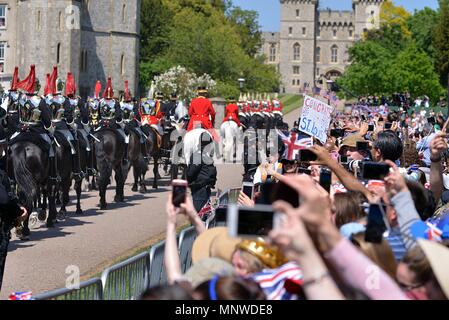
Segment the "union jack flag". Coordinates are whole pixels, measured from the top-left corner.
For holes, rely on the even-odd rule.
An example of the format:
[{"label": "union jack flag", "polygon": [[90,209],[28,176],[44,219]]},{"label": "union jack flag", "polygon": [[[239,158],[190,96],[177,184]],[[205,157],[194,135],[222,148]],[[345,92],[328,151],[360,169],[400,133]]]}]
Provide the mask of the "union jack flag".
[{"label": "union jack flag", "polygon": [[299,150],[306,149],[313,146],[313,141],[311,137],[307,135],[291,131],[290,131],[288,135],[284,132],[278,130],[278,134],[282,140],[286,147],[284,155],[285,159],[290,160],[295,160]]},{"label": "union jack flag", "polygon": [[301,286],[303,279],[303,273],[299,266],[296,263],[290,262],[276,269],[265,269],[258,273],[256,273],[250,276],[253,280],[257,282],[265,293],[268,300],[297,300],[298,297],[291,282]]},{"label": "union jack flag", "polygon": [[26,291],[28,292],[15,292],[10,295],[8,299],[9,300],[33,300],[32,297],[32,292],[30,291]]}]

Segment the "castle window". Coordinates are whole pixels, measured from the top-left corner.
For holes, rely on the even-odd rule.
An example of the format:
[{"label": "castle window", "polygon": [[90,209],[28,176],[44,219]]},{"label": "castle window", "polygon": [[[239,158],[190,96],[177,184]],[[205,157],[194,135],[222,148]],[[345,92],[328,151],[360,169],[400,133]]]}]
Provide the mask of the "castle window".
[{"label": "castle window", "polygon": [[275,62],[276,60],[276,46],[275,44],[271,44],[270,49],[269,61],[271,62]]},{"label": "castle window", "polygon": [[295,79],[292,80],[292,84],[294,87],[295,83]]},{"label": "castle window", "polygon": [[5,69],[5,52],[6,42],[0,42],[0,73],[4,73]]},{"label": "castle window", "polygon": [[299,17],[300,13],[300,11],[298,8],[296,11],[296,17]]},{"label": "castle window", "polygon": [[297,42],[293,47],[293,60],[295,61],[299,61],[300,59],[300,46]]},{"label": "castle window", "polygon": [[317,31],[317,37],[320,37],[321,35],[321,30],[318,26]]},{"label": "castle window", "polygon": [[338,47],[335,45],[334,44],[331,48],[331,62],[333,63],[337,63],[338,61]]},{"label": "castle window", "polygon": [[353,36],[353,30],[349,30],[349,37],[352,38]]},{"label": "castle window", "polygon": [[289,27],[289,35],[291,36],[293,32],[293,28],[291,27]]},{"label": "castle window", "polygon": [[124,76],[126,71],[125,68],[125,56],[126,55],[122,54],[121,59],[121,66],[120,71],[121,69],[121,75]]},{"label": "castle window", "polygon": [[6,16],[7,6],[3,4],[1,5],[0,6],[0,28],[6,28]]},{"label": "castle window", "polygon": [[57,64],[61,63],[60,62],[61,45],[61,43],[58,43],[57,46],[56,61]]},{"label": "castle window", "polygon": [[296,85],[299,86],[300,86],[300,81],[298,78],[296,81]]},{"label": "castle window", "polygon": [[40,31],[41,29],[41,11],[39,10],[37,11],[36,22],[36,27],[37,31]]},{"label": "castle window", "polygon": [[306,33],[306,29],[304,26],[302,29],[302,33],[305,37]]},{"label": "castle window", "polygon": [[300,74],[300,67],[298,66],[293,66],[293,74],[297,75]]},{"label": "castle window", "polygon": [[316,61],[317,63],[321,62],[321,49],[320,47],[316,47]]},{"label": "castle window", "polygon": [[59,13],[58,26],[58,30],[62,31],[63,29],[63,15],[61,11]]},{"label": "castle window", "polygon": [[336,38],[337,36],[337,31],[335,28],[333,31],[333,37]]},{"label": "castle window", "polygon": [[123,4],[122,9],[122,23],[126,23],[126,4]]},{"label": "castle window", "polygon": [[81,55],[81,59],[80,68],[82,72],[86,72],[88,67],[88,51],[86,50],[82,50]]}]

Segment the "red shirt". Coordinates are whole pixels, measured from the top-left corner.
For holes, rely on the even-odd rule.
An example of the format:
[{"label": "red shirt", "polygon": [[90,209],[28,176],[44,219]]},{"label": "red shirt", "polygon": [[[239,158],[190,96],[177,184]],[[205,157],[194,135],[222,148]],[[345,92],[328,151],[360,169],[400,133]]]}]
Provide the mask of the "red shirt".
[{"label": "red shirt", "polygon": [[[273,102],[273,106],[272,111],[278,111],[282,112],[282,102],[278,100],[276,100]],[[278,104],[278,106],[275,105]]]},{"label": "red shirt", "polygon": [[190,106],[189,111],[190,121],[188,126],[187,131],[191,131],[194,127],[195,122],[200,122],[202,127],[207,130],[213,128],[213,124],[215,120],[215,116],[216,114],[212,104],[210,100],[203,97],[199,97],[192,100]]},{"label": "red shirt", "polygon": [[226,106],[224,120],[223,118],[223,123],[227,121],[231,121],[231,120],[235,121],[240,127],[240,123],[238,115],[239,113],[239,109],[237,105],[235,104],[230,104]]}]

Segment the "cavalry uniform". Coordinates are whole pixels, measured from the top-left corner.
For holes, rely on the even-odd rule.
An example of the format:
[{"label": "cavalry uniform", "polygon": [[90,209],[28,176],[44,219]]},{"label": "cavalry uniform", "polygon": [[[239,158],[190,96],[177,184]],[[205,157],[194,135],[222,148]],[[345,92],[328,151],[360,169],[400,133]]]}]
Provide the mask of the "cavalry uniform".
[{"label": "cavalry uniform", "polygon": [[189,111],[190,121],[187,130],[188,131],[194,130],[195,126],[200,125],[204,129],[208,130],[213,129],[213,125],[215,120],[216,113],[210,100],[200,95],[205,92],[199,92],[200,96],[192,100],[190,106]]},{"label": "cavalry uniform", "polygon": [[[163,136],[163,130],[161,126],[161,122],[162,114],[160,108],[160,101],[156,100],[148,99],[142,99],[139,110],[139,115],[140,113],[142,127],[148,126],[153,128],[157,130],[157,133],[161,136]],[[148,135],[148,132],[143,131]]]},{"label": "cavalry uniform", "polygon": [[224,123],[228,121],[232,121],[236,122],[239,127],[241,124],[239,118],[239,108],[237,104],[231,103],[232,104],[228,104],[225,109],[225,115],[223,120],[223,124]]},{"label": "cavalry uniform", "polygon": [[283,109],[282,102],[279,100],[273,100],[272,104],[273,104],[272,110],[273,114],[275,112],[282,114]]}]

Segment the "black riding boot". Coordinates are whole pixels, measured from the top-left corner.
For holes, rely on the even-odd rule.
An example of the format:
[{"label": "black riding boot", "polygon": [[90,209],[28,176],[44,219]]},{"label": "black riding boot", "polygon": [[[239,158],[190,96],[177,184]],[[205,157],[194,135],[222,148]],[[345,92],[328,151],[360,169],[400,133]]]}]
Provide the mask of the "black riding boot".
[{"label": "black riding boot", "polygon": [[93,160],[93,155],[92,151],[87,151],[87,158],[89,163],[87,169],[87,176],[92,176],[92,177],[96,176],[96,170],[94,169]]},{"label": "black riding boot", "polygon": [[147,147],[145,142],[143,143],[141,143],[141,150],[144,160],[148,165],[149,162],[149,157]]},{"label": "black riding boot", "polygon": [[128,164],[128,143],[125,143],[124,152],[123,163],[124,165]]},{"label": "black riding boot", "polygon": [[72,172],[75,180],[78,181],[82,179],[84,175],[84,174],[81,170],[80,166],[79,157],[78,153],[74,154],[72,154]]},{"label": "black riding boot", "polygon": [[52,180],[55,184],[57,181],[57,174],[56,161],[56,157],[54,156],[49,158],[49,174],[50,180]]}]

